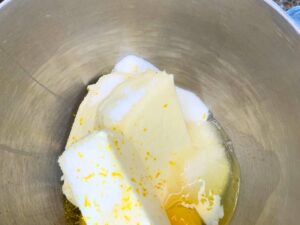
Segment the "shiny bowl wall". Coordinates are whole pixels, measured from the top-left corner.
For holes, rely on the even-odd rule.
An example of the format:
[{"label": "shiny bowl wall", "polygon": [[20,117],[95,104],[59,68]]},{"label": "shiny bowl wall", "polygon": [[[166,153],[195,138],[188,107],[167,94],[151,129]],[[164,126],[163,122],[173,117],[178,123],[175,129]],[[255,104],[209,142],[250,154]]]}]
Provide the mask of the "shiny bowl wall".
[{"label": "shiny bowl wall", "polygon": [[300,133],[300,38],[290,25],[266,3],[260,0],[228,0],[224,1],[210,0],[151,0],[90,0],[86,1],[72,0],[12,0],[0,9],[0,178],[0,225],[64,225],[64,214],[60,178],[61,174],[56,159],[63,150],[75,112],[86,91],[86,85],[92,82],[102,74],[108,72],[117,60],[130,53],[142,56],[162,69],[175,74],[177,83],[196,92],[207,104],[232,140],[241,168],[241,188],[238,206],[231,225],[297,225],[300,205]]}]

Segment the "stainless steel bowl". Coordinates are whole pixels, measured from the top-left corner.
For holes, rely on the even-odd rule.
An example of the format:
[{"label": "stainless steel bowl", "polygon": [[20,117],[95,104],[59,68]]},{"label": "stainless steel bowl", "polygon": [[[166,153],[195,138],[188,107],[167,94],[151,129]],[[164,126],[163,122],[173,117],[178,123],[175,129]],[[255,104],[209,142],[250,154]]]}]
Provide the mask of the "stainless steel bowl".
[{"label": "stainless steel bowl", "polygon": [[223,1],[183,0],[90,0],[86,1],[70,0],[13,0],[0,9],[0,213],[0,225],[61,225],[65,223],[60,178],[61,174],[56,159],[63,150],[73,117],[72,116],[86,91],[86,85],[110,69],[117,60],[130,53],[145,57],[160,68],[175,74],[178,84],[194,91],[202,97],[232,140],[241,168],[241,187],[238,206],[231,225],[299,225],[300,189],[300,38],[293,28],[267,4],[260,0],[229,0]]}]

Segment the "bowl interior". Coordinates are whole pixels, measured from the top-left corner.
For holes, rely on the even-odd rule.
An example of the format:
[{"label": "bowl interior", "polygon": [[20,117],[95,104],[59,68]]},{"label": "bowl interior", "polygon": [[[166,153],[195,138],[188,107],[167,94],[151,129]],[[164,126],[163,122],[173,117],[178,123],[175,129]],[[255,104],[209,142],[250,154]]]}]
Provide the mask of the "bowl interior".
[{"label": "bowl interior", "polygon": [[239,201],[232,225],[297,224],[297,212],[300,206],[299,198],[300,141],[299,137],[300,113],[300,78],[299,73],[300,45],[299,37],[289,24],[264,2],[256,0],[199,1],[159,0],[148,1],[142,0],[111,1],[107,0],[72,1],[64,0],[43,1],[33,0],[23,1],[15,0],[4,6],[0,11],[0,155],[0,224],[45,225],[64,224],[64,215],[60,178],[61,174],[57,162],[57,157],[63,150],[73,119],[73,115],[86,92],[86,85],[93,82],[102,74],[107,73],[120,58],[128,54],[135,54],[143,57],[162,69],[174,74],[178,85],[190,89],[199,95],[209,107],[232,141],[241,167],[241,188]]}]

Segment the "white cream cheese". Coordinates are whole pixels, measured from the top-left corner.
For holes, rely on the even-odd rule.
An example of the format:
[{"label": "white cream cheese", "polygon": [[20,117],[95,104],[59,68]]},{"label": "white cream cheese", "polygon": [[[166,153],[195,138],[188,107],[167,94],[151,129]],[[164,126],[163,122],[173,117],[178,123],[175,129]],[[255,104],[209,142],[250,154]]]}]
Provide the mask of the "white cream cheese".
[{"label": "white cream cheese", "polygon": [[[101,77],[97,83],[88,87],[88,93],[78,109],[67,144],[67,149],[59,161],[64,174],[63,192],[72,203],[79,207],[88,224],[105,224],[103,218],[111,224],[132,224],[138,220],[143,224],[168,224],[164,211],[161,207],[166,201],[169,194],[180,190],[181,185],[188,185],[201,180],[201,184],[194,192],[200,196],[213,199],[208,208],[203,200],[185,206],[195,208],[207,225],[217,225],[219,220],[223,215],[223,209],[220,196],[225,188],[229,170],[224,149],[211,125],[207,120],[209,113],[208,108],[201,99],[191,92],[175,86],[172,75],[166,74],[145,60],[135,56],[127,56],[114,67],[112,73]],[[135,194],[130,195],[134,202],[139,200],[141,195],[146,199],[142,203],[140,208],[134,208],[133,212],[120,213],[121,217],[113,218],[112,205],[119,204],[123,191],[120,185],[135,188]],[[106,180],[95,175],[100,172],[94,165],[103,163],[110,170],[115,170],[126,180],[111,176]],[[92,176],[91,182],[84,182],[77,173],[77,165],[81,165],[80,171],[84,171],[85,177]],[[123,156],[117,155],[106,150],[108,145],[118,152],[122,152]],[[97,201],[93,207],[85,207],[85,195],[91,206],[93,199]],[[96,210],[96,206],[102,202],[103,211]],[[79,152],[87,156],[83,158],[78,157]],[[97,133],[92,133],[103,129],[109,129]],[[160,222],[156,222],[154,215],[158,217]],[[128,218],[136,218],[129,222]]]},{"label": "white cream cheese", "polygon": [[158,200],[152,195],[142,195],[142,190],[140,194],[136,191],[140,186],[132,181],[125,168],[128,168],[122,163],[128,163],[136,171],[140,170],[139,164],[132,155],[126,154],[126,147],[121,150],[124,154],[120,154],[113,143],[115,139],[109,132],[101,131],[92,134],[82,139],[67,149],[59,159],[60,166],[72,190],[74,202],[79,208],[87,225],[106,224],[114,225],[127,224],[140,224],[147,225],[156,224],[169,225],[168,219]]},{"label": "white cream cheese", "polygon": [[[167,181],[158,190],[162,202],[165,197],[166,188],[173,189],[177,187],[178,174],[175,170],[179,171],[182,166],[182,156],[192,149],[192,145],[177,97],[173,80],[173,76],[162,72],[157,72],[148,71],[134,78],[129,79],[112,92],[98,107],[98,118],[99,126],[122,133],[126,138],[130,140],[137,150],[150,175],[159,172],[161,177]],[[126,105],[126,111],[122,110],[125,107],[122,105]],[[115,117],[117,111],[119,118]],[[133,95],[135,102],[132,102]]]}]

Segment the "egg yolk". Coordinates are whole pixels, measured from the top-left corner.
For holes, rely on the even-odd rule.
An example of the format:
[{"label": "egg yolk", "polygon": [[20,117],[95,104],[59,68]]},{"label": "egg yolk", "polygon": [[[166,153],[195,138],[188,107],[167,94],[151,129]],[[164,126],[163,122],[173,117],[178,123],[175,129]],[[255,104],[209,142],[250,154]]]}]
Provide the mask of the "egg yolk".
[{"label": "egg yolk", "polygon": [[199,215],[195,209],[187,208],[179,204],[175,204],[166,210],[167,212],[167,214],[171,224],[174,225],[203,225],[202,221]]}]

